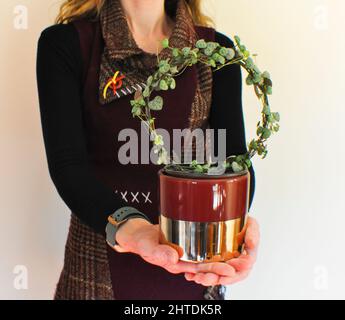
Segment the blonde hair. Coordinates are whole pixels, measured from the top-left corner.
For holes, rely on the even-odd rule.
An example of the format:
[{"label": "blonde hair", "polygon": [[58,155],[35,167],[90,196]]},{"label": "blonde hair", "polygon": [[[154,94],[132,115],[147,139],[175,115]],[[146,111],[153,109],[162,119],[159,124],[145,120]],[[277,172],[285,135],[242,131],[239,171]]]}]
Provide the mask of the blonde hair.
[{"label": "blonde hair", "polygon": [[[85,18],[93,18],[98,16],[106,0],[67,0],[61,5],[59,13],[55,21],[58,24],[67,23],[78,19]],[[201,8],[201,4],[202,0],[184,0],[186,3],[189,11],[196,25],[205,26],[213,26],[214,24],[211,18],[203,14]],[[165,0],[167,12],[176,6],[178,0]]]}]

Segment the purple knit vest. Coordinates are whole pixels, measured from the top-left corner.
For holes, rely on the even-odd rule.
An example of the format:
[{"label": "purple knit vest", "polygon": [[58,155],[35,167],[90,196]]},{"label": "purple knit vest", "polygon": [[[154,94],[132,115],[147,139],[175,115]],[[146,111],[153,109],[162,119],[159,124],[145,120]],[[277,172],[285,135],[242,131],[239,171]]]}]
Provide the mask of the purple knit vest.
[{"label": "purple knit vest", "polygon": [[[79,35],[84,67],[83,102],[83,114],[89,158],[92,168],[99,179],[110,188],[130,206],[136,207],[149,216],[152,222],[158,223],[158,181],[157,172],[161,167],[153,164],[123,165],[119,163],[117,152],[124,142],[118,142],[118,134],[122,129],[130,128],[140,133],[140,123],[138,119],[132,117],[130,103],[132,95],[123,97],[103,106],[98,101],[98,95],[100,60],[104,44],[99,23],[80,20],[74,23],[78,31]],[[204,300],[205,287],[192,282],[186,281],[183,274],[175,275],[168,272],[162,268],[147,263],[139,256],[129,253],[118,253],[109,247],[108,256],[113,290],[115,299],[128,300],[140,299],[157,300],[177,299],[186,300]],[[164,110],[159,113],[156,122],[156,127],[168,130],[188,128],[188,122],[195,93],[197,80],[196,68],[192,67],[177,78],[177,86],[175,90],[161,93],[165,101]],[[202,27],[195,27],[199,37],[214,42],[214,29]],[[137,148],[141,147],[140,134]]]}]

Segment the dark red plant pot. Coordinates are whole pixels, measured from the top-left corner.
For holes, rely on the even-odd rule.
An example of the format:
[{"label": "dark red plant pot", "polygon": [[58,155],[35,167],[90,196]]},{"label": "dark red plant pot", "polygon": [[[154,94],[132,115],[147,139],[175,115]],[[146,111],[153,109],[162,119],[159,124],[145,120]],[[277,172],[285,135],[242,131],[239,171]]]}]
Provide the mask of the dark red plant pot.
[{"label": "dark red plant pot", "polygon": [[160,221],[161,237],[160,242],[168,244],[179,251],[181,260],[192,262],[202,262],[225,261],[237,256],[241,253],[244,239],[245,227],[248,210],[249,197],[250,175],[247,170],[234,174],[226,174],[219,176],[213,176],[189,174],[178,172],[168,172],[163,169],[159,172],[160,192]]}]

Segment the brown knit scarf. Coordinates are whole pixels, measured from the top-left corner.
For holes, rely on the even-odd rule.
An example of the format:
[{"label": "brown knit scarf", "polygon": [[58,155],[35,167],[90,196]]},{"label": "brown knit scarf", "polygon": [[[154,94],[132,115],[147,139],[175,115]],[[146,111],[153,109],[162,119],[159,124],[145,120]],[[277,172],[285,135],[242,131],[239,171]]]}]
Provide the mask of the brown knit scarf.
[{"label": "brown knit scarf", "polygon": [[[102,10],[100,17],[103,38],[105,43],[104,51],[102,55],[100,71],[99,102],[104,105],[144,87],[148,76],[153,73],[156,67],[157,59],[157,55],[145,52],[137,45],[129,29],[128,25],[120,0],[107,0]],[[208,117],[211,103],[212,87],[212,73],[211,68],[202,64],[197,64],[198,81],[194,101],[192,107],[191,116],[189,120],[191,129],[204,127]],[[172,47],[182,48],[188,46],[194,46],[198,38],[194,26],[193,20],[188,10],[185,0],[176,0],[176,10],[174,18],[175,24],[172,34],[169,40]],[[104,88],[106,84],[113,76],[116,70],[121,70],[121,74],[125,76],[122,86],[114,94],[112,90],[108,90],[105,100],[103,94]],[[163,49],[159,54],[159,58],[167,58],[170,53],[167,49]]]}]

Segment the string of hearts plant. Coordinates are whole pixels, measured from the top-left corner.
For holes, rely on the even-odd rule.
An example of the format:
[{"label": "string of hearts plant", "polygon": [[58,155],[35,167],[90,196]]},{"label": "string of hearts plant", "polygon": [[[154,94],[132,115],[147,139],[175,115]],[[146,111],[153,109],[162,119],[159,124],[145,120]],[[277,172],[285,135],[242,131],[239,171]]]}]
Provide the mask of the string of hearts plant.
[{"label": "string of hearts plant", "polygon": [[[162,47],[171,51],[170,58],[158,60],[156,72],[147,78],[145,90],[130,101],[132,108],[132,115],[140,119],[147,126],[152,138],[154,151],[158,156],[158,164],[163,164],[167,165],[171,163],[164,145],[163,137],[157,133],[155,125],[155,118],[151,116],[151,111],[159,111],[163,109],[164,102],[162,97],[158,95],[153,98],[151,98],[153,92],[171,90],[176,89],[176,83],[175,78],[181,74],[188,68],[198,63],[202,63],[211,67],[215,71],[232,64],[237,64],[246,70],[247,74],[246,81],[247,85],[253,85],[256,96],[261,103],[261,118],[257,125],[257,137],[248,143],[248,150],[245,154],[237,155],[233,155],[227,158],[223,165],[226,171],[239,172],[251,166],[251,159],[254,155],[258,154],[261,158],[265,158],[268,152],[267,147],[267,141],[274,132],[278,132],[280,117],[279,113],[271,111],[268,96],[272,94],[272,81],[268,72],[261,72],[254,62],[253,56],[241,42],[240,37],[234,36],[235,44],[233,48],[224,47],[215,42],[207,42],[202,39],[197,41],[194,47],[186,47],[182,49],[170,47],[168,39],[163,40]],[[200,164],[193,160],[187,170],[201,173],[210,173],[216,166],[212,163]],[[178,170],[186,170],[186,166],[173,165]]]}]

